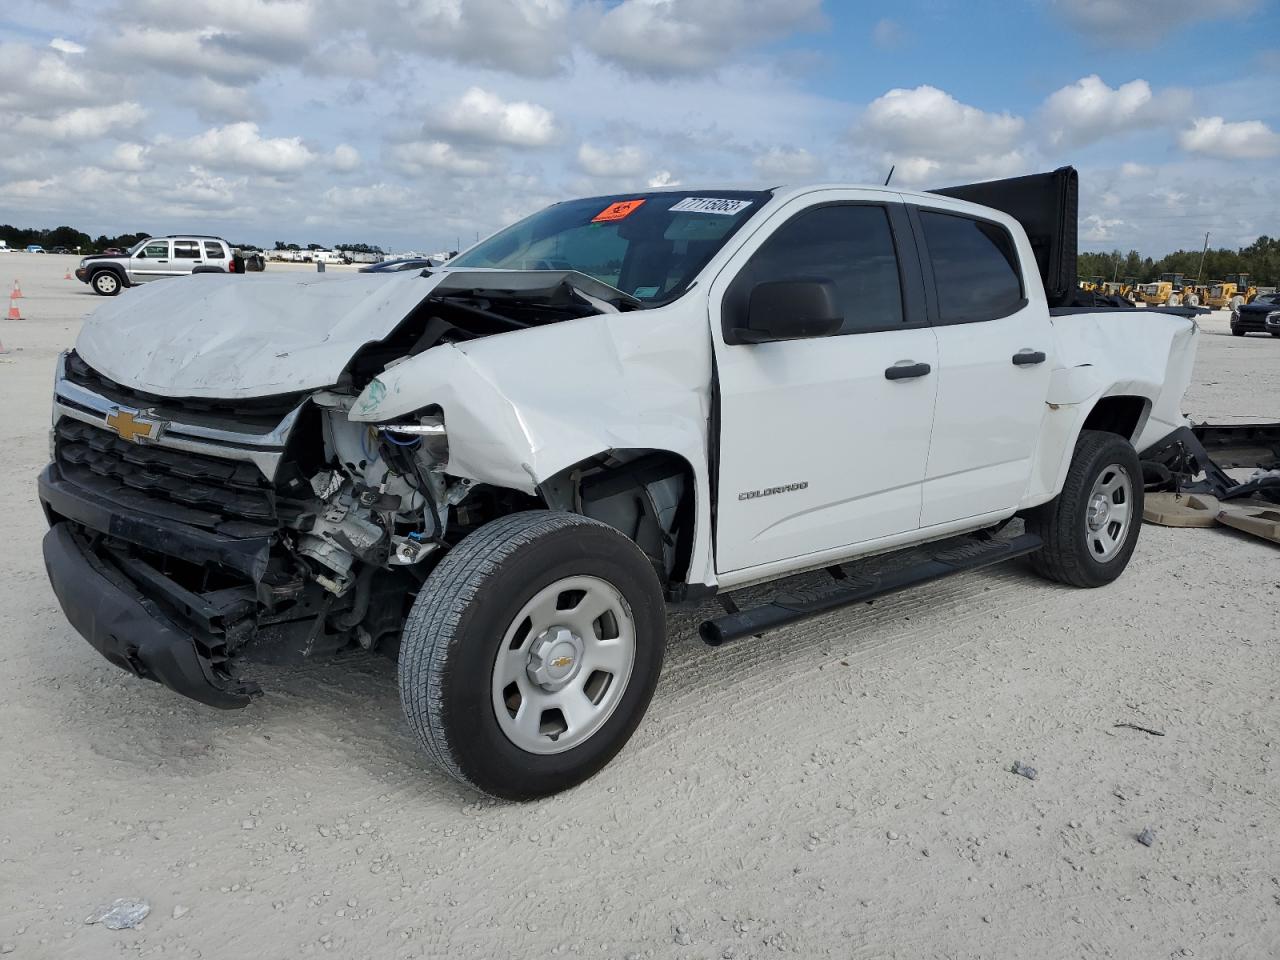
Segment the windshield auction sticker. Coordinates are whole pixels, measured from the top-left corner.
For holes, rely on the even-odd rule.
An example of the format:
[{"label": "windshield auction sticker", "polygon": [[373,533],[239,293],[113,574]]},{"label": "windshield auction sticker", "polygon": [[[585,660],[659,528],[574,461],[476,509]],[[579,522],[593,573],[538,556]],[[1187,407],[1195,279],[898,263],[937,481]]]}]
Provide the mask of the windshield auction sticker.
[{"label": "windshield auction sticker", "polygon": [[715,214],[729,216],[735,215],[750,205],[754,201],[737,199],[719,198],[686,197],[668,209],[672,212],[685,212]]},{"label": "windshield auction sticker", "polygon": [[624,219],[645,203],[645,198],[614,202],[593,218],[591,222],[606,222]]}]

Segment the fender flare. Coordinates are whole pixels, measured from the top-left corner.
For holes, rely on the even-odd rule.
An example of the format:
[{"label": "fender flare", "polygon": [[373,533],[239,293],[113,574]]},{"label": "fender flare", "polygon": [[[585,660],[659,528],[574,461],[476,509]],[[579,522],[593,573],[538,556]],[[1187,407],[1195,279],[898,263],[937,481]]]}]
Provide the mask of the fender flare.
[{"label": "fender flare", "polygon": [[91,264],[87,267],[88,275],[88,283],[92,286],[93,279],[97,274],[105,271],[116,274],[123,287],[132,286],[125,269],[118,264],[112,263],[103,263]]}]

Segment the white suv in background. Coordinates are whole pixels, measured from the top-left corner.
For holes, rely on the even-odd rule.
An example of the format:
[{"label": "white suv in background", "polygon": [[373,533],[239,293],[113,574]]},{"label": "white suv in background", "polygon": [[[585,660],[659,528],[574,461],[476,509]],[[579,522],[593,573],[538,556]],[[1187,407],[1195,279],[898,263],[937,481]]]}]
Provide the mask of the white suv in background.
[{"label": "white suv in background", "polygon": [[82,259],[75,273],[77,279],[90,285],[98,295],[114,296],[124,287],[160,278],[193,274],[239,272],[232,250],[225,241],[217,237],[193,235],[151,238],[141,241],[123,255],[103,255]]}]

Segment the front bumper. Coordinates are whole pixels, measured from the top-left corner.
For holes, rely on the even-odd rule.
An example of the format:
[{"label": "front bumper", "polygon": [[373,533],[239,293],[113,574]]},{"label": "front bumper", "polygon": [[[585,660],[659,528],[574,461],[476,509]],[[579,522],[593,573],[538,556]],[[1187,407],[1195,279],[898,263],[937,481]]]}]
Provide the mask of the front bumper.
[{"label": "front bumper", "polygon": [[78,267],[74,272],[74,276],[80,281],[87,284],[89,279],[87,268],[83,267]]},{"label": "front bumper", "polygon": [[79,633],[111,663],[141,678],[152,680],[196,701],[221,709],[243,708],[261,691],[255,683],[239,680],[219,671],[194,637],[172,622],[154,601],[143,595],[128,579],[92,551],[86,538],[69,522],[56,522],[46,535],[42,547],[49,578],[64,613]]},{"label": "front bumper", "polygon": [[1275,325],[1269,324],[1270,314],[1255,312],[1242,312],[1232,316],[1230,323],[1232,330],[1247,332],[1269,332],[1273,330],[1280,330],[1280,324]]}]

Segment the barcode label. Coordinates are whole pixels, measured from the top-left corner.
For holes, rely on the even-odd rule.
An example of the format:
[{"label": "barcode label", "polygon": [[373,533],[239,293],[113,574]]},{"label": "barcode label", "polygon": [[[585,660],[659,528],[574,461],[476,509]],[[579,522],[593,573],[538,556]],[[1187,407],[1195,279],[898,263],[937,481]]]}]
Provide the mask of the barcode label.
[{"label": "barcode label", "polygon": [[670,212],[688,212],[714,214],[732,216],[751,205],[753,201],[749,200],[722,198],[686,197],[670,208]]}]

